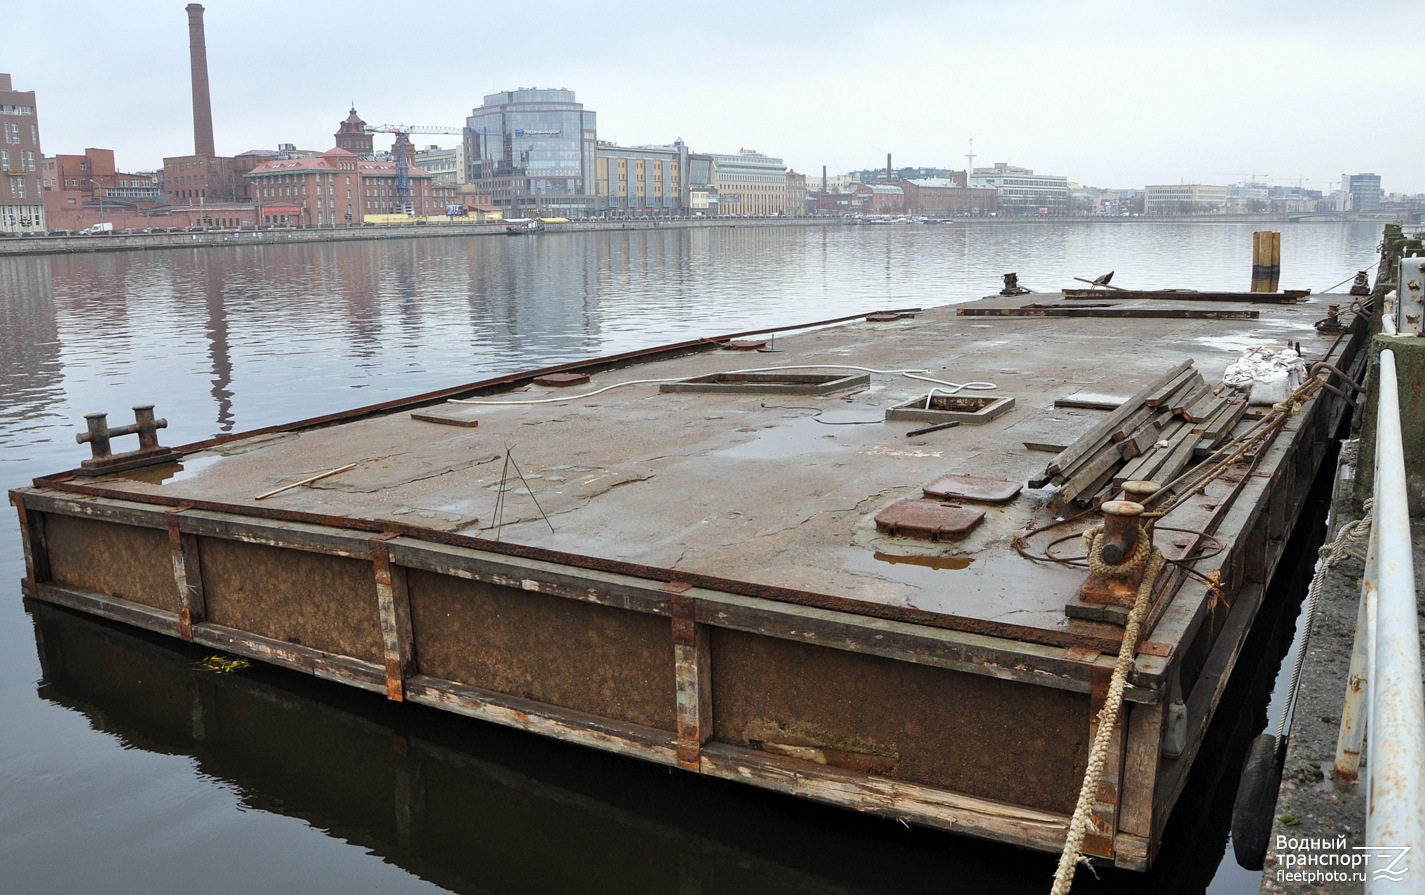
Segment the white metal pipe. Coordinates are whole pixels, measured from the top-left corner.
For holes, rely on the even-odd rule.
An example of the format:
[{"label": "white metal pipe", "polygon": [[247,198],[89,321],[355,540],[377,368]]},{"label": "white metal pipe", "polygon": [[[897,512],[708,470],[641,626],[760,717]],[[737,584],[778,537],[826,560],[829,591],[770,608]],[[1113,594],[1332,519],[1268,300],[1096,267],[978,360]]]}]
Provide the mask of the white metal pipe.
[{"label": "white metal pipe", "polygon": [[1389,349],[1381,351],[1371,558],[1377,599],[1370,681],[1366,847],[1378,850],[1410,848],[1393,866],[1408,868],[1400,879],[1377,872],[1388,863],[1384,857],[1371,862],[1372,873],[1365,886],[1366,893],[1425,892],[1425,742],[1425,692],[1422,687],[1419,633],[1395,357]]}]

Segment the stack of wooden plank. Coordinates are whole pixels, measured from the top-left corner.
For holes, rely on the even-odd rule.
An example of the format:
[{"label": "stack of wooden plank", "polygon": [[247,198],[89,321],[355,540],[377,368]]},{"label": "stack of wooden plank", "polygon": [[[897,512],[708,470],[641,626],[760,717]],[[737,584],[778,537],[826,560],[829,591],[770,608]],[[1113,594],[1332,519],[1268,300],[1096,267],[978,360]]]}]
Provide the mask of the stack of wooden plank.
[{"label": "stack of wooden plank", "polygon": [[1191,358],[1163,374],[1113,410],[1111,414],[1054,457],[1040,477],[1029,481],[1030,487],[1060,486],[1050,506],[1057,511],[1075,503],[1089,505],[1106,485],[1116,489],[1128,480],[1151,480],[1165,484],[1177,478],[1195,460],[1204,457],[1227,440],[1246,409],[1246,399],[1208,384],[1194,368]]}]

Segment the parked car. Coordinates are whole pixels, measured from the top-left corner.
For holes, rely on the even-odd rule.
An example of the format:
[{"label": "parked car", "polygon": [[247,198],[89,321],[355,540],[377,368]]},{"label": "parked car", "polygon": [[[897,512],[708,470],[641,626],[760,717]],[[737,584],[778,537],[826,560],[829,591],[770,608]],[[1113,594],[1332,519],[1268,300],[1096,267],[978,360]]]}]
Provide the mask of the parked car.
[{"label": "parked car", "polygon": [[144,228],[143,232],[152,234],[155,233],[162,233],[166,231],[163,227],[153,226],[149,226],[151,227]]},{"label": "parked car", "polygon": [[181,227],[171,226],[166,228],[166,232],[171,233],[179,233],[183,232]]},{"label": "parked car", "polygon": [[72,229],[58,228],[49,231],[49,236],[68,236],[73,235]]}]

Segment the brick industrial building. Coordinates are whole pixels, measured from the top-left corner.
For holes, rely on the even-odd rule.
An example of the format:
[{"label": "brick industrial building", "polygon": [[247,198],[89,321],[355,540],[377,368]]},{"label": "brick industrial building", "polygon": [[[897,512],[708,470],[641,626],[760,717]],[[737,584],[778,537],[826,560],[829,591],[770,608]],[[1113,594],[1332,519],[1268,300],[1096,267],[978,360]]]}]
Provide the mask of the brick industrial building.
[{"label": "brick industrial building", "polygon": [[[260,222],[264,224],[288,224],[308,227],[359,226],[368,214],[391,214],[399,204],[396,163],[361,160],[349,150],[334,148],[315,157],[266,160],[247,175]],[[458,201],[455,187],[435,184],[430,173],[412,166],[409,171],[411,214],[417,217],[445,214],[447,206]]]},{"label": "brick industrial building", "polygon": [[10,74],[0,72],[0,233],[45,232],[47,227],[39,162],[41,153],[36,101],[34,91],[14,91]]}]

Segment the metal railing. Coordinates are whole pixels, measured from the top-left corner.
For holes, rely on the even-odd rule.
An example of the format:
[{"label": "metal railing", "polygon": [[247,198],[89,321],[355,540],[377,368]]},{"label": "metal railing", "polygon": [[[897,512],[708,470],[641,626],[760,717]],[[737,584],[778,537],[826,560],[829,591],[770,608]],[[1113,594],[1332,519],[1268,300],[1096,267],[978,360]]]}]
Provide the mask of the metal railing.
[{"label": "metal railing", "polygon": [[1348,685],[1335,764],[1336,778],[1354,779],[1358,771],[1367,720],[1370,728],[1367,758],[1368,775],[1365,850],[1370,855],[1365,892],[1425,893],[1425,728],[1425,709],[1415,585],[1395,355],[1387,348],[1380,355],[1374,490],[1371,530]]}]

